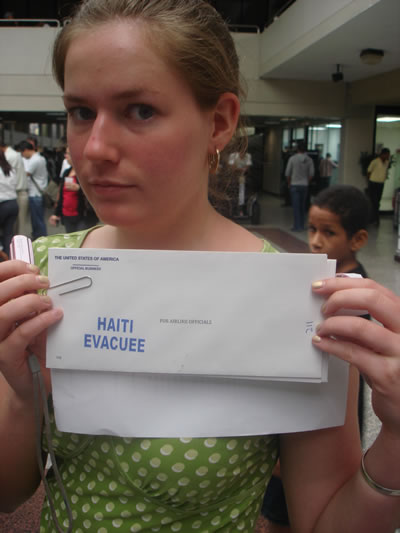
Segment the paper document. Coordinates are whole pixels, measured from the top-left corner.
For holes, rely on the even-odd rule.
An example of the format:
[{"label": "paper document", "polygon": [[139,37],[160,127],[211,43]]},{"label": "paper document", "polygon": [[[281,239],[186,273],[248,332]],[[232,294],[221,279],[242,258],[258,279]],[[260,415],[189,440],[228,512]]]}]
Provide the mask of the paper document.
[{"label": "paper document", "polygon": [[109,434],[129,437],[232,436],[266,434],[311,430],[343,424],[347,397],[348,365],[338,359],[321,354],[311,346],[311,338],[319,321],[322,301],[310,291],[312,281],[335,275],[335,262],[317,255],[283,254],[130,251],[74,249],[51,249],[49,253],[49,273],[53,302],[64,309],[64,319],[48,332],[47,363],[52,369],[52,389],[57,427],[61,431],[89,434]]},{"label": "paper document", "polygon": [[215,376],[321,382],[327,379],[327,357],[311,345],[316,326],[322,319],[320,308],[323,301],[310,290],[313,281],[334,275],[334,265],[323,255],[168,251],[74,249],[49,249],[50,294],[55,306],[63,307],[63,320],[49,331],[47,346],[47,367],[58,369]]},{"label": "paper document", "polygon": [[331,356],[329,362],[329,381],[325,383],[314,383],[213,378],[198,376],[183,376],[167,374],[145,374],[60,370],[52,370],[53,398],[57,428],[61,431],[97,435],[116,435],[126,437],[155,437],[159,438],[260,435],[306,431],[342,425],[345,419],[348,377],[348,364]]}]

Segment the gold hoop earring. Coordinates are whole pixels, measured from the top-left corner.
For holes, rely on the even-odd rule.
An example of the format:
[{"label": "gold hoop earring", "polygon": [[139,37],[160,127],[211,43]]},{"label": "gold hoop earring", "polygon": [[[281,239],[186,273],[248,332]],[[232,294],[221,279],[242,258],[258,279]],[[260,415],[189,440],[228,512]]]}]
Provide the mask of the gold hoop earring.
[{"label": "gold hoop earring", "polygon": [[220,160],[220,152],[216,147],[215,154],[209,154],[208,159],[209,167],[209,171],[211,175],[213,175],[217,174],[219,166]]}]

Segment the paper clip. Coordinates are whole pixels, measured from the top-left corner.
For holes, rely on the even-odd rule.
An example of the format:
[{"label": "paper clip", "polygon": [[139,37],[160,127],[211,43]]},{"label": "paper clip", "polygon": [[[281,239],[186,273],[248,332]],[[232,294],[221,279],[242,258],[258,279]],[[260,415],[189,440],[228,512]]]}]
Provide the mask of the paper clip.
[{"label": "paper clip", "polygon": [[68,288],[62,292],[57,293],[60,295],[63,295],[69,293],[70,293],[91,287],[93,283],[92,277],[88,276],[83,276],[78,278],[50,286],[48,290],[54,289],[60,287],[75,284],[78,282],[84,282],[77,287],[73,288]]}]

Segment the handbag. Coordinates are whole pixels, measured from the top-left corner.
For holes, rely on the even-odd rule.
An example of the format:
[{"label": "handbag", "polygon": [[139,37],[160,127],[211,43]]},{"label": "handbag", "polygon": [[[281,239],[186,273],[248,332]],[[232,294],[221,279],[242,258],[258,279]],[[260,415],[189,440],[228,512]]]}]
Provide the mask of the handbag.
[{"label": "handbag", "polygon": [[30,176],[35,186],[42,196],[44,206],[47,208],[53,208],[57,200],[59,191],[59,187],[54,181],[50,179],[47,186],[43,189],[41,189],[35,180],[32,176]]}]

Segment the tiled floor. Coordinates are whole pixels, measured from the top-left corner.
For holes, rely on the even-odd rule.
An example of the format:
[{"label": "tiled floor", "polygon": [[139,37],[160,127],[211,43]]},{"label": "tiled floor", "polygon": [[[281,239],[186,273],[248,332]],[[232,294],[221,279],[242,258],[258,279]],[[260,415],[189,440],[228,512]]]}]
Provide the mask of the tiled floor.
[{"label": "tiled floor", "polygon": [[[393,223],[391,215],[383,217],[379,228],[371,228],[369,242],[358,256],[371,277],[400,294],[400,263],[393,261],[397,246],[397,233],[393,229]],[[261,206],[261,225],[249,228],[253,231],[261,235],[282,251],[304,253],[308,252],[306,232],[298,233],[291,233],[290,228],[292,224],[292,211],[290,207],[281,207],[282,202],[279,198],[264,195],[259,198]],[[36,533],[38,529],[39,510],[43,499],[43,491],[41,487],[33,498],[11,515],[0,515],[0,533]],[[377,421],[369,411],[368,418],[367,432],[364,444],[365,448],[372,441],[379,428]],[[260,517],[255,529],[255,533],[286,533],[288,528],[276,528],[272,530],[267,521]],[[51,228],[51,233],[55,233],[55,228]],[[57,233],[63,230],[57,227]]]}]

